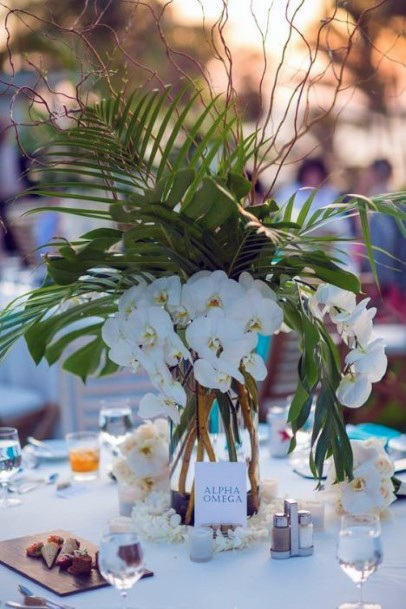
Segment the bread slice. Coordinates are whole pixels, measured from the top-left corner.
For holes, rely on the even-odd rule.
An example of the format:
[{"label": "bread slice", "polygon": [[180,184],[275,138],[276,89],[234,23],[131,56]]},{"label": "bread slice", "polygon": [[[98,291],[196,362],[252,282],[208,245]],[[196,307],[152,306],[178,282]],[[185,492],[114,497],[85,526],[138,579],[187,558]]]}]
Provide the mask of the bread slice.
[{"label": "bread slice", "polygon": [[59,551],[59,545],[54,542],[48,542],[42,547],[41,552],[44,559],[49,569],[52,568],[53,565],[56,559],[57,555]]},{"label": "bread slice", "polygon": [[66,538],[63,543],[62,547],[61,548],[61,555],[64,554],[73,554],[74,551],[79,549],[80,545],[78,541],[74,538]]}]

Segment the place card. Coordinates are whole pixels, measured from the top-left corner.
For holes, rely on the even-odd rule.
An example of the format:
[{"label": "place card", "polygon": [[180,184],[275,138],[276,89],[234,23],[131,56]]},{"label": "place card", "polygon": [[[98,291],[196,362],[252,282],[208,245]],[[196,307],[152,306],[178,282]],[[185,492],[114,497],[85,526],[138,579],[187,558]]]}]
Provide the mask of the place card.
[{"label": "place card", "polygon": [[195,526],[218,524],[225,524],[246,526],[247,516],[247,496],[246,465],[242,462],[197,462],[195,466]]}]

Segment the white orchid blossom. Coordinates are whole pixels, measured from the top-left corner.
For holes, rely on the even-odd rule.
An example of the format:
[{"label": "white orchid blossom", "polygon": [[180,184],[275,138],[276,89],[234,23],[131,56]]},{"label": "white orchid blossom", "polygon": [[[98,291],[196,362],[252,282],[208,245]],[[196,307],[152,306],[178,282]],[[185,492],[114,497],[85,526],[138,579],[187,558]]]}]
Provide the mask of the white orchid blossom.
[{"label": "white orchid blossom", "polygon": [[320,284],[312,298],[318,304],[324,305],[330,309],[333,308],[350,313],[356,308],[356,296],[354,293],[330,284]]},{"label": "white orchid blossom", "polygon": [[215,366],[218,356],[223,353],[232,353],[234,360],[239,353],[238,364],[241,357],[249,354],[256,346],[258,338],[254,333],[245,333],[242,327],[236,322],[226,318],[223,311],[217,309],[209,312],[208,316],[195,319],[188,327],[186,331],[186,339],[188,344],[200,357],[209,361]]},{"label": "white orchid blossom", "polygon": [[338,399],[341,404],[350,408],[359,408],[366,402],[372,390],[372,383],[368,377],[363,375],[357,375],[350,372],[342,377],[337,389],[336,394]]},{"label": "white orchid blossom", "polygon": [[265,363],[263,359],[258,353],[252,353],[242,358],[242,365],[245,371],[251,375],[255,380],[261,381],[265,379],[267,375],[268,371]]},{"label": "white orchid blossom", "polygon": [[375,509],[382,509],[385,505],[385,501],[380,491],[381,485],[381,479],[379,473],[372,462],[367,461],[354,469],[354,478],[350,481],[340,483],[342,494],[342,505],[345,512],[356,514],[367,513]]},{"label": "white orchid blossom", "polygon": [[109,358],[114,362],[121,366],[130,367],[135,371],[139,368],[140,349],[136,345],[128,340],[127,336],[125,320],[119,313],[115,318],[111,318],[107,319],[102,328],[102,337],[105,343],[110,347],[109,354]]},{"label": "white orchid blossom", "polygon": [[206,314],[213,308],[227,309],[231,306],[233,302],[238,301],[244,294],[244,288],[236,281],[228,278],[224,271],[219,270],[207,275],[201,275],[197,278],[193,277],[183,286],[182,300],[182,304],[189,313],[191,320],[197,316]]},{"label": "white orchid blossom", "polygon": [[108,318],[104,323],[102,327],[102,337],[104,342],[110,347],[116,346],[117,344],[122,342],[125,343],[128,341],[128,336],[125,325],[125,319],[121,314],[116,314],[116,316]]},{"label": "white orchid blossom", "polygon": [[245,291],[249,291],[251,288],[255,288],[259,292],[263,298],[266,298],[277,302],[277,298],[275,293],[265,281],[254,279],[248,272],[244,272],[240,274],[238,281],[244,287]]},{"label": "white orchid blossom", "polygon": [[367,308],[370,298],[364,299],[357,304],[355,294],[328,284],[322,284],[308,300],[309,311],[316,317],[321,320],[325,314],[329,313],[331,321],[337,325],[337,330],[344,342],[353,349],[346,356],[345,361],[347,368],[339,384],[336,393],[341,404],[353,408],[358,408],[366,402],[372,390],[372,383],[380,381],[386,372],[387,364],[383,340],[371,340],[373,325],[372,320],[376,313],[376,308]]},{"label": "white orchid blossom", "polygon": [[154,418],[158,416],[167,416],[177,425],[180,421],[180,414],[176,402],[170,398],[162,394],[158,395],[151,393],[146,393],[141,399],[139,405],[138,414],[141,418],[148,419]]},{"label": "white orchid blossom", "polygon": [[383,339],[375,339],[364,348],[358,347],[349,352],[345,359],[346,364],[351,366],[356,375],[364,375],[368,377],[371,382],[379,382],[383,377],[387,368],[387,357],[385,353],[385,345]]},{"label": "white orchid blossom", "polygon": [[152,301],[155,305],[167,307],[168,312],[172,306],[173,307],[179,306],[181,301],[181,282],[179,276],[174,275],[174,276],[159,278],[155,280],[148,286],[147,291]]},{"label": "white orchid blossom", "polygon": [[179,337],[174,331],[166,339],[164,345],[164,359],[166,364],[170,367],[176,366],[180,364],[182,360],[192,361],[192,356]]},{"label": "white orchid blossom", "polygon": [[173,333],[173,327],[171,319],[169,315],[163,308],[157,306],[141,307],[133,311],[129,316],[127,322],[127,326],[129,333],[129,338],[133,340],[139,345],[151,348],[157,345],[162,345],[167,337]]},{"label": "white orchid blossom", "polygon": [[219,358],[218,357],[215,368],[210,361],[203,359],[198,359],[194,365],[194,374],[196,379],[202,386],[213,389],[217,389],[223,393],[229,391],[231,384],[233,378],[242,383],[244,382],[244,378],[240,371],[222,354]]},{"label": "white orchid blossom", "polygon": [[255,332],[264,336],[269,336],[280,330],[283,320],[283,312],[280,306],[274,300],[262,297],[262,294],[255,288],[250,288],[243,297],[235,301],[228,312],[229,318],[239,323],[246,332]]},{"label": "white orchid blossom", "polygon": [[366,298],[359,303],[352,312],[342,312],[340,313],[330,312],[330,316],[332,320],[337,326],[338,332],[347,343],[351,339],[356,340],[357,344],[365,347],[371,339],[372,331],[373,327],[372,320],[376,313],[376,308],[367,309],[367,305],[371,298]]},{"label": "white orchid blossom", "polygon": [[172,400],[180,406],[185,407],[187,398],[186,393],[181,383],[173,378],[169,370],[163,361],[162,362],[151,360],[142,361],[142,364],[149,376],[152,385],[168,398]]},{"label": "white orchid blossom", "polygon": [[153,303],[149,298],[147,290],[147,284],[144,280],[140,280],[139,284],[131,287],[123,293],[119,300],[118,305],[118,310],[126,319],[130,314],[130,313],[136,309],[141,306],[145,306]]},{"label": "white orchid blossom", "polygon": [[393,465],[385,451],[383,443],[376,438],[364,441],[351,440],[351,444],[354,464],[352,480],[346,480],[337,484],[335,481],[336,477],[336,472],[334,464],[331,465],[326,482],[326,495],[335,502],[337,511],[356,514],[374,512],[384,517],[387,513],[387,508],[395,499],[393,483],[391,479],[393,472]]}]

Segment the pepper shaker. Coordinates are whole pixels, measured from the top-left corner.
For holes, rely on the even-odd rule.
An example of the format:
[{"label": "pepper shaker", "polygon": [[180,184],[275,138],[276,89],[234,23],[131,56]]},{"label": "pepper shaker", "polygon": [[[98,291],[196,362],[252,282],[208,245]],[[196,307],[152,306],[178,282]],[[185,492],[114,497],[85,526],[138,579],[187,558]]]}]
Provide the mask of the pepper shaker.
[{"label": "pepper shaker", "polygon": [[276,513],[273,518],[272,538],[271,557],[277,559],[284,559],[290,557],[290,530],[287,516],[283,513]]}]

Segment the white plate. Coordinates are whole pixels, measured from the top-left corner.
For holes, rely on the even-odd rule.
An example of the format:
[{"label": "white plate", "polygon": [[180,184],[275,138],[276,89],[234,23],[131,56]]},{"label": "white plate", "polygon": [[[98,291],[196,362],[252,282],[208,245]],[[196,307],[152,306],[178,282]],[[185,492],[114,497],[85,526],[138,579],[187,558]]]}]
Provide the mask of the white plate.
[{"label": "white plate", "polygon": [[389,440],[388,445],[388,447],[392,450],[400,452],[406,452],[406,434],[402,434],[400,435],[395,437]]},{"label": "white plate", "polygon": [[33,447],[35,454],[42,459],[50,461],[65,459],[68,457],[67,445],[64,439],[51,439],[43,441],[45,445],[49,447],[52,451],[52,453],[38,447]]}]

